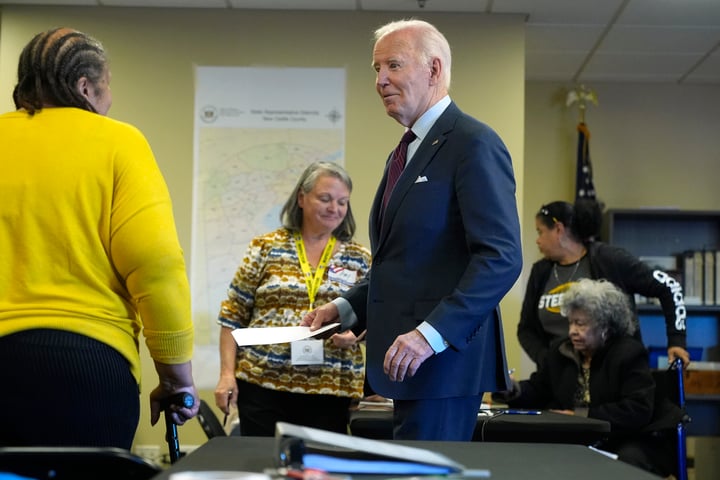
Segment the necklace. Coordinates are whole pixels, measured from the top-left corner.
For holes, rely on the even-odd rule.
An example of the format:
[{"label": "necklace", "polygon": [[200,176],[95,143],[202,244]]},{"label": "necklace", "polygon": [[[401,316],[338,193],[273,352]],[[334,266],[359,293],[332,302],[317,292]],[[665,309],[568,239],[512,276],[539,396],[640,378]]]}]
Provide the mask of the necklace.
[{"label": "necklace", "polygon": [[568,283],[573,279],[578,270],[582,258],[576,261],[573,269],[571,274],[570,275],[564,282],[561,282],[557,272],[557,263],[554,263],[553,268],[553,273],[554,277],[559,285],[563,284]]}]

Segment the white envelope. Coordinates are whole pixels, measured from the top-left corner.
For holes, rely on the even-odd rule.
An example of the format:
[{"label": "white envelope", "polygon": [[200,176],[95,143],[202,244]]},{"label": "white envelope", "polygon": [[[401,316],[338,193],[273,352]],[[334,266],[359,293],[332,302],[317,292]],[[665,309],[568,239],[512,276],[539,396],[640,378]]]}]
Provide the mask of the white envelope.
[{"label": "white envelope", "polygon": [[314,331],[310,331],[310,327],[305,326],[287,327],[275,327],[243,328],[235,329],[231,332],[238,346],[243,346],[269,344],[286,343],[313,337],[340,325],[339,323],[333,323],[324,326]]}]

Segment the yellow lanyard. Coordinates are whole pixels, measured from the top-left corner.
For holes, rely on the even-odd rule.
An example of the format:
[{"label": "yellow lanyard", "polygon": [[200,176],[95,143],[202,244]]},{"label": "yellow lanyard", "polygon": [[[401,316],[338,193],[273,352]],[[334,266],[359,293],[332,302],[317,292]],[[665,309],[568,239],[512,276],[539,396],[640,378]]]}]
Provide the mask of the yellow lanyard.
[{"label": "yellow lanyard", "polygon": [[297,249],[299,262],[302,270],[304,274],[310,302],[310,309],[313,308],[315,297],[319,289],[326,268],[332,255],[336,241],[334,236],[330,237],[323,251],[321,258],[313,277],[313,274],[306,253],[302,236],[299,232],[294,232],[293,235]]}]

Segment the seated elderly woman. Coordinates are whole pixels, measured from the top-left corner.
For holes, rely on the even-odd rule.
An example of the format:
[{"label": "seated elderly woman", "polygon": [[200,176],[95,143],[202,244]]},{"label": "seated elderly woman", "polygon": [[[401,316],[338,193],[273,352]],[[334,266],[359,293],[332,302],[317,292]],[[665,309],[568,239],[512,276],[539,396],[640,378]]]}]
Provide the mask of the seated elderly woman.
[{"label": "seated elderly woman", "polygon": [[647,352],[643,344],[633,337],[635,326],[627,296],[612,283],[602,280],[582,279],[571,286],[563,295],[561,313],[568,318],[568,338],[558,339],[553,343],[547,356],[529,379],[514,383],[512,391],[493,394],[493,400],[508,403],[510,407],[546,409],[570,415],[581,415],[608,421],[611,425],[611,437],[597,447],[618,454],[619,459],[666,477],[672,467],[673,448],[663,439],[643,432],[653,419],[655,386],[649,366]]}]

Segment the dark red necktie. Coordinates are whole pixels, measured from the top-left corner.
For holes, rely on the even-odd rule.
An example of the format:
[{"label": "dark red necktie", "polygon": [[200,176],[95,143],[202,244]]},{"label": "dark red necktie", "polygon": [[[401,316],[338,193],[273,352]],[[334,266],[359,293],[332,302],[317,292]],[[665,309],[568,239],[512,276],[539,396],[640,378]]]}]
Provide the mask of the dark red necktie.
[{"label": "dark red necktie", "polygon": [[407,130],[401,139],[399,144],[393,152],[391,157],[386,184],[383,197],[383,206],[382,210],[383,214],[393,189],[399,178],[405,166],[406,162],[408,145],[417,137],[411,130]]}]

